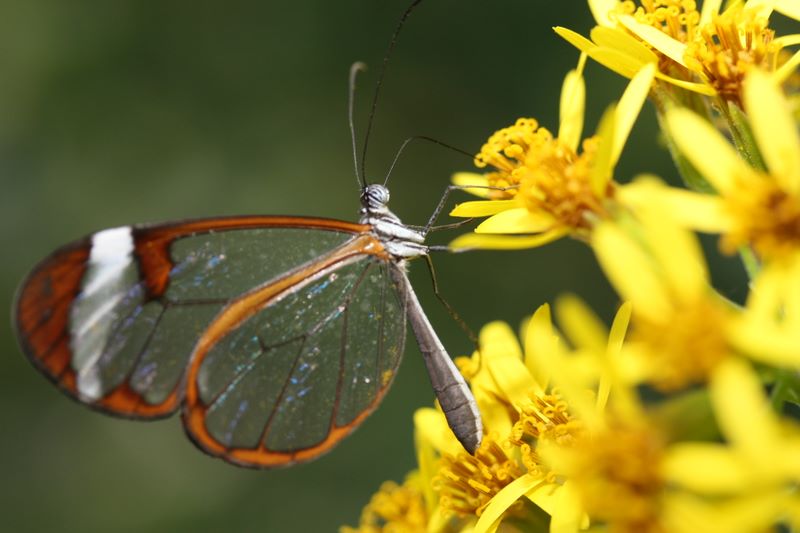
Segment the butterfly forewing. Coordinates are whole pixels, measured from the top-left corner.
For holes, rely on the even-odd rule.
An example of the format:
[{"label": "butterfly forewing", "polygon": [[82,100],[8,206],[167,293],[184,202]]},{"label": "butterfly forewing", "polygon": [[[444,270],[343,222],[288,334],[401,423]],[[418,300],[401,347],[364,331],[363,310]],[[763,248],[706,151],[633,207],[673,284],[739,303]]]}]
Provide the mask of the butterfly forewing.
[{"label": "butterfly forewing", "polygon": [[37,266],[20,288],[15,309],[18,334],[23,348],[37,367],[71,396],[105,411],[124,416],[150,418],[173,413],[182,398],[182,378],[198,338],[228,303],[256,286],[270,283],[334,250],[363,231],[365,226],[329,220],[291,217],[234,217],[146,227],[125,227],[106,230],[60,249]]}]

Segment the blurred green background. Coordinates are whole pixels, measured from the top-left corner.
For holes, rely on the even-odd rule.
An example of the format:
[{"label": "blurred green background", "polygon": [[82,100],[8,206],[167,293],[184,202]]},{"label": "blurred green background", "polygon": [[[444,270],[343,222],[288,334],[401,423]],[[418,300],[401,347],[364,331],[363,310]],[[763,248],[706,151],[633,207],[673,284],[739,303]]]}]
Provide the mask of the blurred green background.
[{"label": "blurred green background", "polygon": [[[303,214],[355,220],[358,207],[346,119],[347,73],[351,62],[362,59],[372,67],[360,84],[358,117],[362,132],[375,78],[390,36],[406,1],[186,2],[130,0],[0,1],[0,237],[2,241],[0,341],[0,517],[5,531],[332,531],[343,523],[357,524],[360,510],[384,479],[400,480],[414,465],[411,416],[416,408],[432,404],[432,394],[412,336],[397,383],[380,409],[334,452],[313,463],[279,471],[249,471],[206,457],[184,438],[178,419],[139,424],[105,417],[66,399],[31,367],[17,348],[7,314],[15,287],[30,266],[56,246],[97,229],[130,223],[227,214]],[[522,116],[534,116],[555,132],[560,82],[578,54],[550,30],[556,24],[587,32],[592,22],[583,2],[496,0],[491,2],[428,0],[410,18],[391,62],[374,129],[367,165],[373,179],[382,177],[398,145],[409,135],[428,135],[474,152],[492,132]],[[515,325],[540,304],[567,290],[580,294],[607,320],[618,303],[584,244],[564,241],[537,251],[435,256],[442,289],[451,303],[475,329],[489,320],[504,319]],[[411,146],[392,177],[393,209],[408,223],[424,224],[453,171],[471,168],[471,160],[439,147],[421,144]],[[672,175],[669,157],[657,142],[653,109],[648,105],[616,173],[621,182],[643,170]],[[433,298],[424,264],[413,264],[412,277],[431,318],[454,355],[470,353],[472,345]],[[591,63],[588,68],[588,130],[592,131],[603,109],[622,92],[624,81]],[[722,286],[741,287],[736,268],[721,277]],[[455,234],[434,235],[433,242],[445,243]]]}]

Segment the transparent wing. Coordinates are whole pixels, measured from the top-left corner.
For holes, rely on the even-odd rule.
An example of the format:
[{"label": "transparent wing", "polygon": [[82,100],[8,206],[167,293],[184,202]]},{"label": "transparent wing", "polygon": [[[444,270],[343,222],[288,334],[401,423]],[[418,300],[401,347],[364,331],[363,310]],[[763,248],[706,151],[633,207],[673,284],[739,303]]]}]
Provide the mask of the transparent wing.
[{"label": "transparent wing", "polygon": [[[214,320],[219,323],[237,322],[237,326],[222,328],[220,333],[201,341],[189,371],[184,419],[187,430],[197,444],[208,452],[239,464],[264,467],[283,466],[311,459],[327,451],[348,434],[376,407],[391,383],[402,355],[405,336],[405,314],[389,272],[395,265],[372,256],[360,255],[339,262],[268,298],[267,306],[241,320],[231,316],[241,312],[234,302]],[[214,323],[208,331],[216,330]]]}]

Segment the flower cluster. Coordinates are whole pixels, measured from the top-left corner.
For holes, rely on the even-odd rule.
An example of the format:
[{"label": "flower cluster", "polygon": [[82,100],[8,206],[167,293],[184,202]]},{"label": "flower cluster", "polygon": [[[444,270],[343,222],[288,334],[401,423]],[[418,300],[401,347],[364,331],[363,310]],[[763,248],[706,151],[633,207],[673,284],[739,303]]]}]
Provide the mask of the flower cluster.
[{"label": "flower cluster", "polygon": [[[776,15],[800,21],[799,0],[706,1],[699,7],[694,0],[588,0],[597,25],[588,38],[563,27],[554,31],[581,51],[578,64],[563,80],[558,129],[551,131],[533,118],[523,118],[491,135],[474,159],[482,173],[460,172],[453,183],[481,199],[458,204],[450,215],[483,219],[473,231],[453,240],[451,249],[514,249],[541,246],[568,235],[588,245],[622,302],[609,329],[577,296],[562,296],[552,309],[545,303],[521,324],[519,339],[505,322],[493,322],[482,328],[477,352],[456,361],[476,397],[486,431],[480,450],[470,456],[459,445],[438,408],[421,409],[414,417],[418,466],[403,486],[385,486],[365,510],[359,531],[515,531],[655,533],[791,531],[800,528],[800,313],[800,141],[793,94],[800,56],[787,48],[800,44],[800,34],[778,35],[769,22]],[[673,187],[653,175],[619,176],[615,169],[635,121],[647,100],[653,104],[683,187]],[[630,79],[618,102],[609,106],[592,136],[584,137],[585,66],[589,58]],[[716,235],[720,253],[740,257],[750,278],[743,304],[732,302],[714,287],[696,231]]]}]

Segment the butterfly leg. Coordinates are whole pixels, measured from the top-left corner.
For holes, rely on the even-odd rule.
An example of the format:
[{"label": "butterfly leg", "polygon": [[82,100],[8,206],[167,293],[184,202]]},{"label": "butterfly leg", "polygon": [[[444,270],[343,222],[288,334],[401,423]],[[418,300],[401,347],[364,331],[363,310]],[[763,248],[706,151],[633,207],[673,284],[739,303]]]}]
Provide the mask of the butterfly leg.
[{"label": "butterfly leg", "polygon": [[472,217],[455,223],[440,226],[434,226],[442,212],[451,193],[456,190],[477,189],[484,189],[496,191],[505,191],[518,188],[517,186],[505,187],[497,187],[485,185],[448,185],[442,194],[439,201],[428,222],[421,230],[423,235],[426,235],[432,231],[458,227],[471,221]]},{"label": "butterfly leg", "polygon": [[474,331],[470,328],[458,313],[444,297],[440,291],[436,274],[432,260],[430,256],[426,254],[425,259],[431,278],[434,294],[436,297],[445,308],[453,319],[466,334],[471,341],[477,346],[478,342],[478,338]]}]

